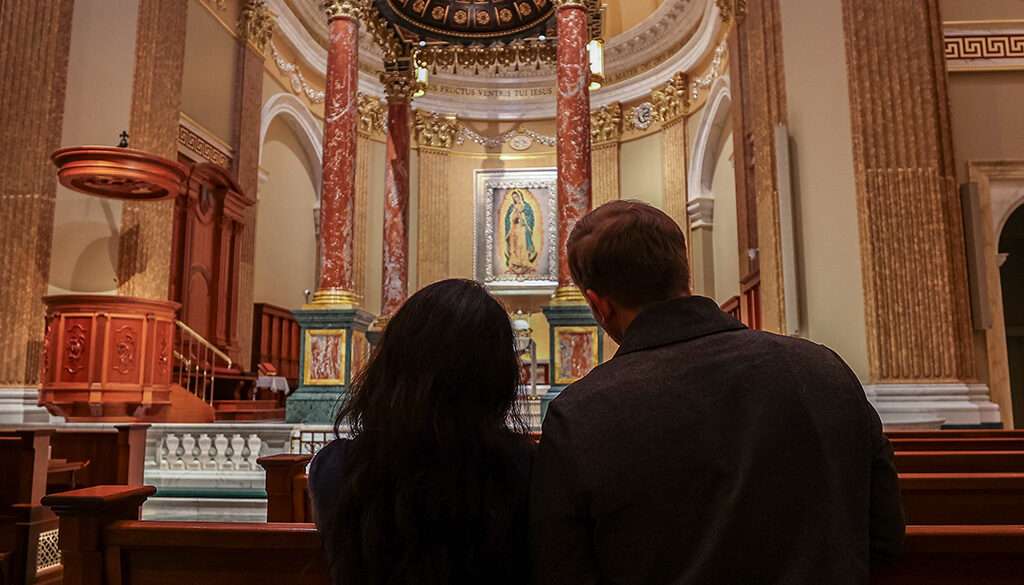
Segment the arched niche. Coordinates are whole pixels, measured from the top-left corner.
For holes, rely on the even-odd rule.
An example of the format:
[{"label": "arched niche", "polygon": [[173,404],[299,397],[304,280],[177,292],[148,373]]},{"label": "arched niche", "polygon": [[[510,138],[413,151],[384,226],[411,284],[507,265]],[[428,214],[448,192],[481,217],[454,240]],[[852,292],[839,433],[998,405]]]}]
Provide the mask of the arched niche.
[{"label": "arched niche", "polygon": [[254,265],[254,302],[267,303],[289,310],[300,308],[305,302],[304,290],[315,290],[317,248],[315,214],[319,206],[319,192],[321,183],[322,131],[319,122],[296,97],[288,94],[277,94],[269,99],[263,109],[260,149],[260,165],[263,172],[257,206],[257,222]]},{"label": "arched niche", "polygon": [[[708,99],[699,120],[689,165],[687,180],[687,208],[691,234],[693,286],[696,293],[722,300],[715,282],[720,281],[716,263],[729,262],[735,254],[723,256],[716,248],[715,242],[718,238],[713,232],[716,198],[713,188],[724,148],[731,134],[730,116],[731,96],[728,75],[717,79],[711,88]],[[731,200],[727,205],[732,223],[735,223],[735,206]],[[727,274],[737,273],[732,279],[738,281],[738,271],[726,270]],[[731,187],[728,196],[734,198],[735,187]]]}]

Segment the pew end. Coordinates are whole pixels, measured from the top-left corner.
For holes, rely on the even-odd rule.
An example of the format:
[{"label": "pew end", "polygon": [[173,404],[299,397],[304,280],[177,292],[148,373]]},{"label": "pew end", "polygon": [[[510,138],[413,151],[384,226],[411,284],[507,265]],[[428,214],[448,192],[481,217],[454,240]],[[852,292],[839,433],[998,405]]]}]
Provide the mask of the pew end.
[{"label": "pew end", "polygon": [[313,456],[309,454],[280,454],[260,458],[256,461],[266,470],[266,488],[268,503],[267,522],[313,522],[312,507],[308,487],[308,477],[305,470]]},{"label": "pew end", "polygon": [[302,585],[327,585],[326,566],[318,532],[313,524],[277,523],[273,524],[164,522],[139,520],[141,506],[156,490],[151,486],[98,486],[47,496],[42,501],[59,516],[65,585],[179,585],[183,583],[230,585],[247,585],[291,583]]}]

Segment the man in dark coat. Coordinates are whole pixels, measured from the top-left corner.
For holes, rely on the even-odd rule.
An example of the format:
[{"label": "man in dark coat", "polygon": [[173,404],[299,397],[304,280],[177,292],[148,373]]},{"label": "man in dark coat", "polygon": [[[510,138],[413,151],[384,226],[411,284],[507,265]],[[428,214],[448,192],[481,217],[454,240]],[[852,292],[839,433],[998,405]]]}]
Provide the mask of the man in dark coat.
[{"label": "man in dark coat", "polygon": [[596,320],[620,346],[614,357],[562,392],[549,406],[533,475],[531,495],[531,544],[535,585],[614,584],[854,584],[867,582],[870,563],[894,556],[902,544],[904,525],[892,448],[855,375],[834,351],[808,341],[748,329],[708,299],[690,294],[684,235],[666,214],[641,202],[617,201],[599,207],[579,221],[567,243],[572,278],[587,299]]}]

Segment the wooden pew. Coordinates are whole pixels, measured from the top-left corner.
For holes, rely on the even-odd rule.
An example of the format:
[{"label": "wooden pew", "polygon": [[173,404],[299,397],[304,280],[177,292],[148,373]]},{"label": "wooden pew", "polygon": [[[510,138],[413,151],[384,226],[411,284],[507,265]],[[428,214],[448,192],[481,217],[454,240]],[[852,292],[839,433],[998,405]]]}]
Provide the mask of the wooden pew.
[{"label": "wooden pew", "polygon": [[1024,525],[1024,473],[996,473],[976,474],[965,473],[961,474],[903,474],[899,476],[900,492],[907,523],[915,525],[988,525],[1005,524]]},{"label": "wooden pew", "polygon": [[895,451],[1024,451],[1024,437],[1018,438],[975,438],[909,438],[891,439],[891,443]]},{"label": "wooden pew", "polygon": [[268,522],[313,522],[312,507],[308,487],[308,479],[306,468],[313,455],[306,454],[280,454],[257,459],[257,461],[266,471],[266,489],[268,500]]},{"label": "wooden pew", "polygon": [[0,584],[60,583],[61,579],[61,566],[57,551],[57,518],[39,502],[47,493],[100,484],[142,484],[147,424],[116,425],[115,430],[92,431],[41,429],[0,431],[0,519]]},{"label": "wooden pew", "polygon": [[1024,571],[1024,526],[1018,525],[998,526],[908,526],[904,549],[900,557],[892,562],[873,567],[870,581],[872,585],[1020,585]]},{"label": "wooden pew", "polygon": [[[0,433],[0,527],[0,583],[18,585],[61,583],[60,564],[52,562],[55,542],[56,517],[39,502],[45,494],[49,444],[53,430],[36,429]],[[40,563],[40,545],[44,548]]]},{"label": "wooden pew", "polygon": [[270,584],[327,585],[326,567],[318,534],[312,524],[202,523],[138,521],[141,504],[156,491],[152,486],[98,486],[44,497],[43,504],[49,506],[60,518],[61,550],[64,557],[65,585],[170,585],[215,583],[219,585],[251,585]]},{"label": "wooden pew", "polygon": [[911,438],[1024,438],[1024,429],[1018,430],[996,429],[970,429],[968,430],[918,430],[896,431],[886,431],[885,433],[890,439]]},{"label": "wooden pew", "polygon": [[[277,523],[267,524],[195,523],[138,521],[140,506],[156,489],[149,487],[101,486],[46,496],[42,502],[60,516],[67,585],[177,585],[183,583],[216,583],[220,585],[251,585],[287,583],[325,585],[327,581],[320,541],[312,524]],[[909,526],[903,555],[895,561],[872,568],[871,585],[911,585],[922,583],[933,585],[1018,585],[1024,572],[1024,526]]]},{"label": "wooden pew", "polygon": [[896,451],[895,456],[896,469],[900,473],[1012,473],[1024,472],[1024,451],[912,451],[906,452]]}]

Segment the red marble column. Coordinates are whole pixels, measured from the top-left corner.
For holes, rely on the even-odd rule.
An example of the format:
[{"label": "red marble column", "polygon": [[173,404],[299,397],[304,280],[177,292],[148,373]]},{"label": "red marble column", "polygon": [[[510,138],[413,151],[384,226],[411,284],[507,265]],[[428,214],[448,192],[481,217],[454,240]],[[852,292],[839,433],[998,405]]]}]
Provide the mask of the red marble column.
[{"label": "red marble column", "polygon": [[356,186],[356,170],[358,59],[359,4],[353,0],[334,0],[325,4],[330,28],[326,82],[322,186],[321,195],[321,222],[320,239],[322,263],[319,286],[314,296],[314,304],[322,305],[355,306],[358,300],[354,292],[354,206]]},{"label": "red marble column", "polygon": [[559,282],[555,300],[562,302],[582,302],[583,298],[572,282],[567,260],[566,245],[569,234],[577,221],[590,210],[592,193],[591,178],[591,135],[590,131],[589,62],[586,46],[589,40],[588,19],[585,5],[578,0],[556,0],[558,41],[557,56],[557,148],[559,231]]},{"label": "red marble column", "polygon": [[415,84],[409,72],[383,73],[381,77],[387,95],[388,111],[383,239],[383,258],[381,314],[377,325],[383,327],[405,301],[408,295],[410,164],[410,105]]}]

